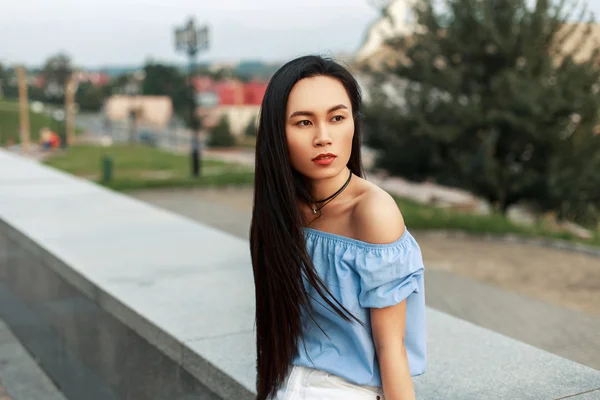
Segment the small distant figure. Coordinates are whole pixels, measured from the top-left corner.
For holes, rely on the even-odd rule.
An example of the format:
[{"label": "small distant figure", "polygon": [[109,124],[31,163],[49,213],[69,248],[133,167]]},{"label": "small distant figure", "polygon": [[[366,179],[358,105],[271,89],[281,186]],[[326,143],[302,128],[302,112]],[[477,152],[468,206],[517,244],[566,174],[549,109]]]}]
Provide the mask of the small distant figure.
[{"label": "small distant figure", "polygon": [[50,142],[50,146],[52,149],[56,149],[60,147],[61,143],[61,140],[59,135],[55,132],[51,132]]},{"label": "small distant figure", "polygon": [[59,135],[55,132],[54,132],[47,128],[43,128],[40,132],[40,143],[43,150],[46,151],[53,149],[59,148],[61,141]]},{"label": "small distant figure", "polygon": [[51,141],[51,132],[50,130],[46,128],[42,128],[40,131],[40,142],[41,148],[45,151],[49,150],[51,146],[50,139]]}]

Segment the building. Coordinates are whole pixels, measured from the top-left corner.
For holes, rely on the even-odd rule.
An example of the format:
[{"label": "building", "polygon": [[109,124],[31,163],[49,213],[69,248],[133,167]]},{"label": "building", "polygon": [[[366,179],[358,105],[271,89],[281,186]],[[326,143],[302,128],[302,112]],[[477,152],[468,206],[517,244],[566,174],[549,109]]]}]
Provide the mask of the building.
[{"label": "building", "polygon": [[368,64],[372,64],[376,65],[380,62],[385,62],[387,58],[385,42],[389,39],[400,36],[409,36],[413,34],[416,28],[416,25],[412,10],[415,0],[392,0],[386,8],[383,16],[372,24],[368,29],[363,43],[356,53],[354,61],[360,65]]},{"label": "building", "polygon": [[256,121],[265,92],[267,87],[267,83],[262,81],[252,81],[245,83],[235,79],[228,79],[216,81],[209,77],[197,77],[193,81],[197,96],[197,100],[199,107],[199,113],[203,118],[204,127],[209,129],[215,126],[223,116],[229,120],[232,135],[242,135],[246,128],[249,124]]},{"label": "building", "polygon": [[104,112],[107,118],[113,122],[127,122],[131,117],[131,111],[137,112],[137,122],[138,126],[156,129],[165,129],[168,125],[173,115],[173,108],[171,98],[167,96],[137,96],[115,95],[108,98],[105,103]]},{"label": "building", "polygon": [[[575,62],[585,62],[591,58],[596,48],[600,47],[600,24],[577,23],[579,24],[564,24],[559,32],[559,36],[566,35],[569,31],[573,30],[573,34],[562,43],[562,49],[565,54],[573,53],[573,58]],[[590,39],[582,43],[581,39],[588,33],[589,29]],[[557,63],[561,58],[557,58]]]}]

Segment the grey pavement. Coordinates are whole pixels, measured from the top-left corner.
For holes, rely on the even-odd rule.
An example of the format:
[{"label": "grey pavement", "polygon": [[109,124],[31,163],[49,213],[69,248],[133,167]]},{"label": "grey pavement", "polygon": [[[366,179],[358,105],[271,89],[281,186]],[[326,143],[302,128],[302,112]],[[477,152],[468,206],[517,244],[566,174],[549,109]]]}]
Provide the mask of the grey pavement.
[{"label": "grey pavement", "polygon": [[66,400],[54,384],[41,369],[4,322],[0,319],[0,400]]},{"label": "grey pavement", "polygon": [[444,271],[429,269],[426,273],[426,298],[429,306],[481,326],[579,363],[600,370],[600,318],[562,308],[528,297]]},{"label": "grey pavement", "polygon": [[[248,266],[249,248],[246,240],[141,202],[0,151],[0,180],[7,190],[0,190],[0,244],[10,260],[26,256],[30,260],[12,268],[4,261],[1,272],[22,300],[41,305],[40,311],[46,311],[49,299],[53,310],[68,311],[73,296],[93,308],[93,303],[102,304],[102,310],[118,320],[216,394],[224,398],[250,399],[255,382],[255,349],[253,342],[254,287],[251,270]],[[431,363],[427,375],[415,379],[415,386],[421,399],[558,399],[600,389],[600,372],[428,307],[427,316],[430,332],[427,339]],[[151,377],[155,364],[136,361],[136,365],[150,369],[130,380],[124,375],[132,370],[122,357],[129,359],[127,340],[117,343],[107,339],[115,329],[90,329],[90,313],[58,313],[52,325],[69,332],[66,349],[93,357],[101,356],[94,364],[102,382],[115,382],[109,389],[125,398],[179,398]],[[225,193],[209,192],[209,198],[188,191],[189,214],[196,213],[199,207],[205,213],[225,213],[231,218],[234,210],[240,210],[241,232],[247,232],[249,192],[233,190]],[[14,308],[10,318],[25,315],[25,323],[43,319]],[[41,360],[56,360],[52,353],[30,347]],[[138,380],[145,384],[135,386],[145,394],[128,396],[130,383]],[[183,385],[176,370],[171,367],[166,373]],[[71,378],[57,379],[67,393]],[[79,394],[88,388],[75,382]],[[32,277],[38,277],[36,285],[30,285]],[[76,395],[74,399],[86,399],[85,395]],[[177,385],[188,394],[187,386]],[[78,324],[75,314],[83,317]],[[97,400],[113,398],[95,396]],[[109,349],[99,353],[94,349]],[[132,351],[130,355],[145,354]]]},{"label": "grey pavement", "polygon": [[[596,369],[600,370],[600,318],[565,308],[488,284],[473,280],[441,269],[429,268],[426,273],[426,294],[428,305],[439,310],[531,345]],[[252,202],[252,190],[248,188],[233,188],[225,190],[182,190],[142,191],[130,193],[135,198],[169,210],[245,239],[249,238],[249,227]],[[419,238],[418,232],[414,235]]]}]

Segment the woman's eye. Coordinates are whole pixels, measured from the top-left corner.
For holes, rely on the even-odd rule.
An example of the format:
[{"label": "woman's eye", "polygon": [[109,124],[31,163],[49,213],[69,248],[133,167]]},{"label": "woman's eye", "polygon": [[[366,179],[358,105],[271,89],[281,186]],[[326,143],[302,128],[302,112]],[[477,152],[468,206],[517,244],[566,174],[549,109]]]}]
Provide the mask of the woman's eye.
[{"label": "woman's eye", "polygon": [[308,120],[302,120],[297,123],[298,126],[307,126],[312,123]]},{"label": "woman's eye", "polygon": [[339,115],[334,117],[331,119],[335,122],[339,122],[343,120],[344,118],[344,116]]}]

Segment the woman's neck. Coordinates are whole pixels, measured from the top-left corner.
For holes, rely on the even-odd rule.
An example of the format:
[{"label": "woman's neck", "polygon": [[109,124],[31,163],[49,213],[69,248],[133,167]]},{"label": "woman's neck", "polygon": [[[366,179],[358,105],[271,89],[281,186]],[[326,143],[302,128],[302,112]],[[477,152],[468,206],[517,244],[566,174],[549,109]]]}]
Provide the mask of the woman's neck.
[{"label": "woman's neck", "polygon": [[[340,173],[333,177],[325,179],[312,180],[308,182],[309,184],[310,192],[314,200],[317,201],[323,200],[329,197],[335,193],[341,188],[343,187],[347,180],[350,172],[348,168],[344,168]],[[344,194],[341,192],[338,197],[340,197]]]}]

